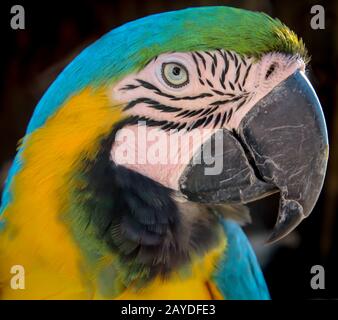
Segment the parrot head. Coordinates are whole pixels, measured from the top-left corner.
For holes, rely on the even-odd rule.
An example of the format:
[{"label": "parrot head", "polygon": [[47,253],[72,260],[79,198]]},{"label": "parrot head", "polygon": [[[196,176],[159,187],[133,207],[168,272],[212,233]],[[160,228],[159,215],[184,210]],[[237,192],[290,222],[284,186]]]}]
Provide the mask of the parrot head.
[{"label": "parrot head", "polygon": [[[160,145],[162,149],[169,150],[166,134],[175,140],[175,135],[183,138],[199,136],[197,146],[189,142],[178,147],[174,154],[179,157],[185,156],[190,159],[190,163],[169,161],[142,164],[137,163],[136,154],[142,159],[149,159],[149,151],[154,142],[148,140],[144,148],[130,146],[126,148],[134,155],[132,159],[121,156],[118,139],[113,147],[111,155],[113,160],[147,176],[178,192],[190,201],[213,204],[244,204],[264,197],[272,193],[280,192],[280,204],[277,222],[269,241],[276,241],[290,232],[312,211],[321,190],[325,173],[328,153],[328,144],[325,121],[319,101],[305,73],[305,68],[308,61],[307,53],[302,41],[282,23],[263,14],[228,8],[197,8],[158,16],[159,21],[163,16],[164,22],[152,32],[158,36],[149,48],[146,41],[144,50],[155,51],[141,69],[125,77],[112,87],[113,97],[125,105],[124,110],[131,121],[130,126],[144,122],[150,128],[157,128],[163,132],[164,138]],[[139,140],[145,139],[134,132]]]},{"label": "parrot head", "polygon": [[[205,243],[214,243],[216,218],[204,213],[210,209],[209,205],[242,205],[278,192],[280,199],[278,218],[269,241],[275,241],[286,235],[311,213],[323,185],[328,156],[328,141],[325,122],[320,103],[305,73],[308,57],[303,42],[281,22],[261,13],[226,7],[199,7],[149,16],[126,24],[111,31],[82,52],[58,77],[40,101],[29,124],[26,136],[10,173],[3,198],[3,209],[14,205],[20,187],[30,185],[30,203],[22,206],[43,210],[48,206],[38,205],[53,194],[53,209],[61,211],[70,222],[76,238],[91,258],[102,255],[106,252],[119,252],[123,257],[120,269],[126,268],[126,262],[139,275],[144,265],[150,265],[150,273],[164,272],[190,254],[182,246],[194,250]],[[39,203],[34,205],[31,199],[35,193]],[[7,220],[15,210],[4,215]],[[136,268],[134,262],[136,258],[140,261]],[[106,249],[101,249],[104,241]]]}]

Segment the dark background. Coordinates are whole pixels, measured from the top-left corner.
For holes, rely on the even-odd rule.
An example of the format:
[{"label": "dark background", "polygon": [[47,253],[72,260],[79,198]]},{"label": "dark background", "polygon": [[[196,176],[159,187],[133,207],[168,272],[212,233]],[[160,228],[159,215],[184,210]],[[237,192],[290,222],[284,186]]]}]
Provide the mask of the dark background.
[{"label": "dark background", "polygon": [[[321,196],[311,216],[307,219],[288,237],[276,245],[264,246],[264,240],[276,217],[278,206],[278,197],[274,196],[250,205],[254,223],[246,229],[262,264],[267,281],[273,298],[294,298],[309,299],[338,298],[338,222],[336,218],[338,189],[338,17],[338,1],[283,0],[225,1],[175,1],[161,0],[145,1],[135,0],[113,1],[70,1],[66,2],[54,1],[14,1],[0,2],[0,97],[0,180],[2,184],[9,166],[15,154],[17,142],[24,135],[25,129],[36,104],[44,92],[56,76],[79,51],[111,29],[126,22],[149,14],[194,6],[211,5],[227,5],[264,12],[283,21],[303,39],[312,58],[309,70],[311,80],[322,104],[329,132],[330,154],[327,176]],[[26,16],[26,30],[12,30],[10,26],[10,7],[16,4],[24,5]],[[310,285],[311,275],[310,268],[318,263],[325,268],[325,290],[313,290]],[[310,23],[312,16],[310,8],[318,3],[325,8],[325,30],[312,30]]]}]

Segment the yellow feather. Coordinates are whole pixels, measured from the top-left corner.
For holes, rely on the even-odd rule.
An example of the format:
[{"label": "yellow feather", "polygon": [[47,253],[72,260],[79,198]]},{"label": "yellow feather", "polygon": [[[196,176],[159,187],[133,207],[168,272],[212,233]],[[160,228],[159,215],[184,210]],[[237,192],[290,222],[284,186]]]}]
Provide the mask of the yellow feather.
[{"label": "yellow feather", "polygon": [[[94,291],[89,285],[80,269],[83,259],[66,226],[59,215],[67,209],[67,197],[69,186],[66,178],[71,170],[78,165],[79,155],[85,152],[89,158],[94,157],[97,149],[98,138],[110,132],[112,125],[121,119],[121,110],[110,102],[104,89],[87,88],[71,98],[47,121],[45,125],[34,132],[24,140],[23,163],[22,170],[15,176],[12,186],[13,202],[7,207],[2,218],[6,220],[6,228],[0,235],[0,294],[3,299],[65,298],[86,299],[90,298]],[[26,290],[13,290],[10,286],[11,277],[10,270],[13,265],[23,265],[26,273]]]},{"label": "yellow feather", "polygon": [[[14,178],[12,186],[13,202],[7,207],[2,218],[6,220],[6,228],[0,235],[0,299],[102,299],[94,281],[95,275],[87,273],[84,258],[60,215],[67,210],[70,182],[66,180],[73,168],[78,168],[80,154],[86,153],[87,157],[92,159],[96,154],[100,138],[109,133],[113,125],[123,117],[120,106],[112,106],[105,89],[88,88],[70,98],[43,126],[24,139],[22,156],[23,162],[22,168]],[[157,279],[145,288],[139,291],[128,289],[117,299],[199,299],[222,298],[217,289],[209,280],[216,263],[224,251],[226,243],[225,239],[220,245],[203,258],[196,258],[190,276],[183,278],[177,274],[168,280]],[[25,269],[25,289],[11,289],[10,282],[12,275],[10,271],[13,265],[22,265]]]}]

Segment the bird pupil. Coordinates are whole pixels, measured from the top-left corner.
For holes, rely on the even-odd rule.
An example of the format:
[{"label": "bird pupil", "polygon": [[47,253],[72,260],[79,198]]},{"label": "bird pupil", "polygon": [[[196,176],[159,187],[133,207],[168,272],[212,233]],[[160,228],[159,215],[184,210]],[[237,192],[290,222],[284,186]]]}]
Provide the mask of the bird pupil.
[{"label": "bird pupil", "polygon": [[174,67],[173,69],[173,73],[176,77],[177,76],[180,74],[180,68],[178,67]]}]

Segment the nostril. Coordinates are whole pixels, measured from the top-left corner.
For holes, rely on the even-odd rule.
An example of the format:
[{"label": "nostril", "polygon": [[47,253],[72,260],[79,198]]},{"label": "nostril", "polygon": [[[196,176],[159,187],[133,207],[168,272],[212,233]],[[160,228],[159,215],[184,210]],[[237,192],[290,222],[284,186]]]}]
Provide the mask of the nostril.
[{"label": "nostril", "polygon": [[272,63],[269,67],[267,71],[265,76],[265,80],[267,80],[272,74],[277,69],[278,65],[277,63]]}]

